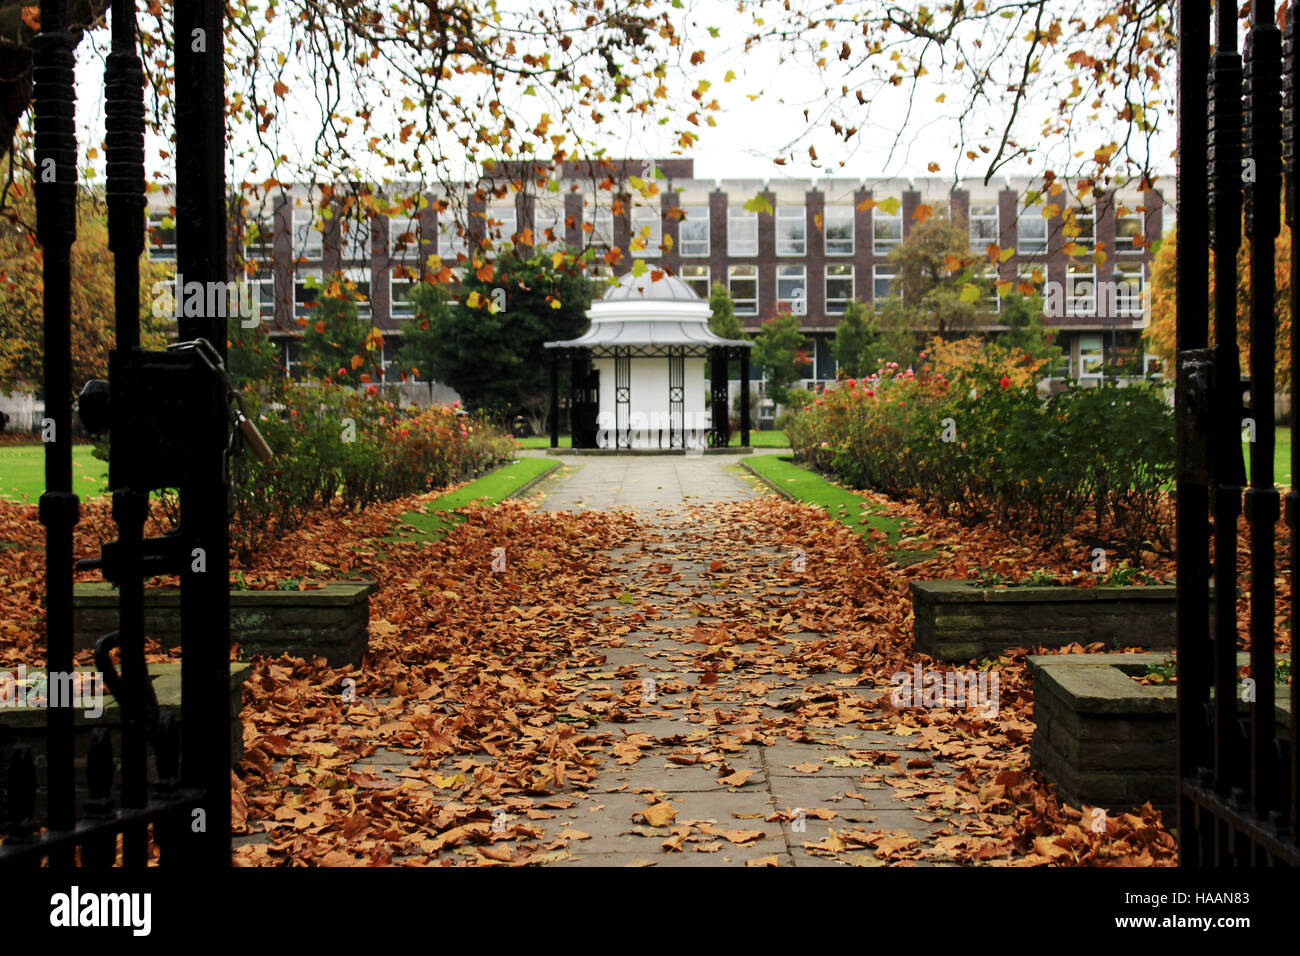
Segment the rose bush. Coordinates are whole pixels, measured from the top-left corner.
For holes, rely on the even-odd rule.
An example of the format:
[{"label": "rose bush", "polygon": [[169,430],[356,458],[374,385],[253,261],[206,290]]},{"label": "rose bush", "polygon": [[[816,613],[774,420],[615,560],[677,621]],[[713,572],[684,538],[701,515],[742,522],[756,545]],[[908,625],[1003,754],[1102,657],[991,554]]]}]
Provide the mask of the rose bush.
[{"label": "rose bush", "polygon": [[1085,513],[1099,532],[1133,543],[1149,540],[1169,544],[1169,490],[1174,468],[1173,414],[1156,388],[1147,385],[1084,387],[1074,383],[1047,399],[1038,397],[1036,362],[1023,352],[987,345],[976,347],[937,344],[919,373],[885,362],[877,373],[861,380],[845,379],[790,414],[785,428],[796,457],[850,485],[933,501],[943,511],[969,521],[990,521],[1049,537],[1063,537]]},{"label": "rose bush", "polygon": [[474,477],[515,456],[515,441],[485,419],[464,415],[452,407],[400,409],[372,393],[330,384],[247,389],[243,394],[244,407],[276,454],[264,464],[249,457],[247,479],[236,483],[232,540],[241,553],[257,547],[261,542],[300,527],[310,509],[335,506],[358,511],[374,503],[438,488]]}]

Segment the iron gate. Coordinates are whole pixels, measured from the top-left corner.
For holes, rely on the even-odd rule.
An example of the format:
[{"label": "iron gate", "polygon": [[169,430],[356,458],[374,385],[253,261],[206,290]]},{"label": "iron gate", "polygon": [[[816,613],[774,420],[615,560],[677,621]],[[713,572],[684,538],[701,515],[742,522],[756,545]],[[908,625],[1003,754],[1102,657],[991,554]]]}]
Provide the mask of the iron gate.
[{"label": "iron gate", "polygon": [[[1275,246],[1284,181],[1287,224],[1294,228],[1296,213],[1295,93],[1300,62],[1294,40],[1294,4],[1287,10],[1285,47],[1272,2],[1254,2],[1241,54],[1236,5],[1219,2],[1214,11],[1214,48],[1211,54],[1211,7],[1208,0],[1181,0],[1178,9],[1178,136],[1177,351],[1178,472],[1177,489],[1179,852],[1183,867],[1300,864],[1297,828],[1296,681],[1290,687],[1290,716],[1275,704],[1275,530],[1281,500],[1274,484]],[[1239,521],[1244,517],[1248,527],[1250,570],[1250,684],[1239,677],[1236,601]],[[1250,378],[1242,378],[1237,341],[1237,261],[1243,213],[1250,256]],[[1293,568],[1297,567],[1297,499],[1294,489],[1285,496]],[[1254,420],[1248,487],[1241,450],[1241,432],[1245,419]],[[1213,303],[1204,294],[1210,248],[1215,251]],[[1300,274],[1294,254],[1290,263],[1292,308],[1295,315]],[[1300,477],[1299,449],[1292,440],[1292,475]],[[1291,376],[1294,384],[1298,339],[1293,325]],[[1218,611],[1211,614],[1211,572]],[[1295,574],[1290,583],[1294,623]]]},{"label": "iron gate", "polygon": [[[140,348],[139,258],[143,250],[145,221],[144,82],[137,44],[135,0],[112,0],[112,46],[105,72],[106,158],[109,245],[114,258],[116,342],[109,359],[110,382],[89,384],[78,409],[88,429],[111,434],[109,481],[118,536],[92,563],[120,587],[118,631],[100,638],[95,664],[121,708],[121,784],[115,801],[112,784],[117,762],[107,730],[95,729],[86,755],[88,796],[77,813],[73,708],[48,705],[44,786],[48,810],[44,821],[34,819],[40,773],[31,747],[14,746],[4,779],[7,816],[0,866],[105,866],[116,860],[119,835],[124,866],[144,866],[151,836],[162,862],[222,867],[230,863],[230,731],[227,453],[238,448],[222,366],[226,342],[225,313],[178,319],[178,344],[161,353]],[[75,238],[77,183],[73,38],[67,28],[67,0],[43,0],[34,53],[34,93],[37,236],[44,252],[44,386],[47,404],[46,485],[38,513],[46,531],[47,672],[51,676],[73,672],[73,534],[80,506],[71,484],[70,247]],[[227,279],[224,165],[223,3],[208,0],[174,4],[177,272],[209,289]],[[162,573],[180,574],[183,645],[181,719],[159,713],[143,652],[143,578]],[[151,489],[179,488],[181,525],[160,539],[142,537]],[[120,672],[110,657],[115,648],[120,656]],[[156,771],[149,783],[149,749]]]}]

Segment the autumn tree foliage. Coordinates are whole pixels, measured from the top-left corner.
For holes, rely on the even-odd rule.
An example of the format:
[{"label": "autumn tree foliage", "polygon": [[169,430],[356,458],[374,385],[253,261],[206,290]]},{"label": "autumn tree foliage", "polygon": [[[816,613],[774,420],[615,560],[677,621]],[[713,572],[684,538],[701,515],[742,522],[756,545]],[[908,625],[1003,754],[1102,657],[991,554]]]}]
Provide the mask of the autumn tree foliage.
[{"label": "autumn tree foliage", "polygon": [[531,405],[539,396],[549,396],[550,358],[542,343],[578,337],[587,327],[586,311],[591,301],[591,284],[580,261],[566,253],[527,256],[512,251],[491,262],[476,258],[465,267],[458,289],[458,303],[449,306],[441,289],[422,283],[411,296],[416,304],[415,327],[399,357],[404,372],[418,370],[419,377],[449,384],[473,408],[503,415]]},{"label": "autumn tree foliage", "polygon": [[352,386],[371,384],[382,380],[383,374],[380,351],[384,343],[381,333],[370,321],[362,318],[358,306],[361,299],[355,282],[337,273],[326,277],[323,283],[314,283],[314,277],[307,280],[308,288],[316,288],[315,304],[308,316],[298,320],[303,329],[301,340],[301,361],[314,378]]},{"label": "autumn tree foliage", "polygon": [[[1176,267],[1177,241],[1176,228],[1167,232],[1159,244],[1151,268],[1151,322],[1143,335],[1149,350],[1160,357],[1167,379],[1176,375]],[[1291,234],[1284,220],[1275,245],[1274,269],[1276,288],[1274,311],[1276,326],[1275,353],[1275,388],[1280,393],[1290,392],[1291,337],[1292,321],[1290,278]],[[1244,232],[1237,258],[1237,340],[1243,374],[1248,372],[1250,353],[1250,244],[1244,239]],[[1211,248],[1204,292],[1207,302],[1214,302],[1214,252]],[[1214,322],[1210,321],[1210,343],[1214,343]],[[1185,294],[1196,295],[1196,290],[1185,290]]]},{"label": "autumn tree foliage", "polygon": [[800,327],[799,317],[789,312],[783,311],[765,320],[754,344],[752,362],[761,371],[766,382],[768,396],[779,405],[789,404],[791,387],[811,365],[806,349],[804,337]]},{"label": "autumn tree foliage", "polygon": [[[17,182],[11,186],[9,204],[0,220],[0,392],[40,389],[42,385],[43,327],[43,253],[34,235],[34,205],[30,184]],[[79,196],[77,238],[72,247],[72,383],[75,391],[90,379],[107,377],[108,352],[114,341],[113,283],[114,259],[109,250],[105,212],[93,194]],[[140,310],[142,343],[148,348],[161,348],[165,343],[165,331],[169,318],[155,317],[150,291],[155,282],[169,278],[166,268],[159,264],[142,261]]]}]

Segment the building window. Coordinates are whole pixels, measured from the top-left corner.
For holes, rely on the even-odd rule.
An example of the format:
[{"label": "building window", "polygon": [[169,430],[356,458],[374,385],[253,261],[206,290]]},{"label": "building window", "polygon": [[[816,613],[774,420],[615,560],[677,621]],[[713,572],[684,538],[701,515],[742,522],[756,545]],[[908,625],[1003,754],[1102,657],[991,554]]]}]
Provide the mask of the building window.
[{"label": "building window", "polygon": [[1144,228],[1143,215],[1138,212],[1131,212],[1122,206],[1116,218],[1115,231],[1115,249],[1116,253],[1138,252],[1142,251],[1143,232]]},{"label": "building window", "polygon": [[807,251],[807,227],[806,210],[803,205],[780,205],[776,211],[776,255],[781,256],[805,256]]},{"label": "building window", "polygon": [[258,272],[254,277],[248,280],[252,285],[257,297],[257,306],[260,317],[263,322],[273,322],[275,313],[275,293],[274,272],[270,270],[264,270]]},{"label": "building window", "polygon": [[875,265],[873,269],[873,301],[878,308],[884,300],[890,298],[893,293],[892,288],[896,273],[892,265]]},{"label": "building window", "polygon": [[878,203],[873,210],[873,238],[874,254],[879,255],[887,255],[891,250],[902,242],[903,234],[903,224],[901,206],[894,214],[887,213]]},{"label": "building window", "polygon": [[391,273],[390,286],[390,317],[394,320],[414,318],[415,308],[410,296],[415,283],[407,272],[396,269]]},{"label": "building window", "polygon": [[825,283],[826,314],[843,314],[847,309],[847,304],[854,299],[854,273],[852,264],[828,264],[826,268]]},{"label": "building window", "polygon": [[614,247],[614,228],[613,215],[610,209],[597,208],[584,210],[584,215],[588,217],[592,228],[588,233],[588,245],[600,256]]},{"label": "building window", "polygon": [[455,265],[461,256],[468,257],[468,245],[467,238],[463,233],[460,226],[449,211],[438,213],[437,227],[438,231],[437,254],[445,265]]},{"label": "building window", "polygon": [[1084,335],[1079,338],[1079,355],[1078,378],[1098,381],[1101,377],[1104,360],[1103,344],[1101,335]]},{"label": "building window", "polygon": [[706,265],[683,265],[680,269],[680,278],[703,299],[707,301],[711,295],[710,274],[710,268]]},{"label": "building window", "polygon": [[631,253],[634,257],[658,257],[662,251],[662,213],[657,207],[637,206],[631,211],[631,235],[630,239]]},{"label": "building window", "polygon": [[708,206],[689,206],[681,208],[685,216],[679,222],[679,254],[683,257],[707,257],[710,253],[710,219]]},{"label": "building window", "polygon": [[323,235],[320,229],[313,211],[309,208],[294,208],[293,213],[293,244],[295,257],[301,257],[311,259],[319,259],[322,254]]},{"label": "building window", "polygon": [[274,216],[250,219],[245,223],[244,242],[245,257],[249,260],[264,261],[274,260]]},{"label": "building window", "polygon": [[562,206],[546,205],[536,201],[533,210],[533,247],[540,248],[565,245],[566,235],[564,210]]},{"label": "building window", "polygon": [[322,290],[322,271],[318,269],[298,269],[295,275],[294,308],[295,318],[304,318],[310,315]]},{"label": "building window", "polygon": [[490,206],[485,213],[485,237],[490,240],[494,249],[509,252],[513,247],[514,237],[518,231],[517,209],[512,198],[510,201]]},{"label": "building window", "polygon": [[728,266],[728,286],[735,314],[751,316],[758,314],[758,273],[757,266],[751,265]]},{"label": "building window", "polygon": [[388,219],[389,237],[389,258],[393,261],[412,261],[418,258],[419,236],[419,218],[409,217],[402,213],[397,213]]},{"label": "building window", "polygon": [[148,252],[150,261],[172,261],[176,259],[176,232],[175,223],[170,213],[150,213],[148,223]]},{"label": "building window", "polygon": [[1087,265],[1072,263],[1068,266],[1066,288],[1066,316],[1094,316],[1096,308],[1095,285],[1095,274],[1093,266],[1090,261]]},{"label": "building window", "polygon": [[1022,209],[1018,224],[1017,246],[1019,254],[1032,254],[1046,252],[1048,245],[1048,236],[1049,220],[1043,216],[1043,208],[1036,206],[1026,206]]},{"label": "building window", "polygon": [[825,256],[853,255],[854,251],[854,234],[855,210],[853,206],[826,206],[823,215]]},{"label": "building window", "polygon": [[807,293],[806,268],[802,265],[782,265],[777,267],[777,311],[785,311],[802,316],[807,314]]},{"label": "building window", "polygon": [[1113,311],[1116,316],[1129,317],[1141,317],[1144,312],[1144,280],[1141,266],[1127,270],[1115,269],[1112,276],[1113,302]]},{"label": "building window", "polygon": [[758,256],[758,215],[739,207],[728,207],[728,256]]},{"label": "building window", "polygon": [[985,262],[979,274],[979,281],[987,291],[986,303],[989,310],[995,314],[1000,311],[1001,299],[997,286],[1000,277],[997,269],[993,264]]},{"label": "building window", "polygon": [[[1092,208],[1084,206],[1074,207],[1073,226],[1067,224],[1064,228],[1067,243],[1072,242],[1082,247],[1085,252],[1092,253],[1095,241],[1095,221]],[[1075,235],[1069,234],[1076,231]]]},{"label": "building window", "polygon": [[358,311],[358,317],[363,321],[369,322],[372,316],[371,295],[371,269],[367,267],[354,267],[343,270],[344,277],[355,284],[354,294]]},{"label": "building window", "polygon": [[972,250],[982,252],[990,244],[999,243],[999,212],[997,204],[973,204],[969,207],[968,222],[969,241]]},{"label": "building window", "polygon": [[1014,291],[1026,297],[1042,294],[1045,277],[1043,266],[1031,264],[1020,264],[1017,271],[1017,284]]},{"label": "building window", "polygon": [[343,219],[340,226],[342,244],[341,253],[342,259],[346,262],[351,261],[370,262],[370,240],[371,232],[369,220]]}]

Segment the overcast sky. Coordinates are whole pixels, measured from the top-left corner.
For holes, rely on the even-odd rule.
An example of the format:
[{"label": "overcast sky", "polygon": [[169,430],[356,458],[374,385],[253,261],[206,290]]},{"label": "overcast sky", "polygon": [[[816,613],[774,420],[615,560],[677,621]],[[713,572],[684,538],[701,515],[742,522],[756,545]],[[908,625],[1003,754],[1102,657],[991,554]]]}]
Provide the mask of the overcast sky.
[{"label": "overcast sky", "polygon": [[[849,177],[871,179],[930,175],[983,177],[988,161],[968,161],[958,144],[960,125],[953,115],[966,90],[962,77],[938,69],[921,80],[906,129],[898,136],[912,91],[907,86],[895,88],[844,115],[845,120],[860,125],[859,133],[846,142],[832,133],[820,115],[827,106],[826,79],[805,60],[783,58],[773,45],[746,53],[740,47],[751,17],[718,0],[707,0],[680,14],[679,26],[690,38],[686,52],[702,47],[707,54],[703,72],[713,83],[708,96],[716,96],[724,109],[714,115],[716,127],[700,126],[698,144],[688,151],[700,178]],[[1059,137],[1043,145],[1037,132],[1045,115],[1041,100],[1023,110],[1016,132],[1045,151],[1031,166],[1022,161],[1002,174],[1038,174],[1048,166],[1063,170],[1075,151],[1091,151],[1119,134],[1117,127],[1093,126],[1072,142]],[[612,111],[604,125],[590,134],[612,157],[679,156],[670,125],[633,121]],[[103,135],[102,102],[98,102],[107,31],[99,31],[80,47],[78,78],[82,90],[78,116],[85,146],[98,145]],[[1172,122],[1164,118],[1151,155],[1153,166],[1172,174]],[[964,125],[968,143],[1000,127],[1006,112],[986,108],[979,112],[979,122]],[[315,98],[310,77],[305,74],[291,86],[289,114],[296,100],[304,116]],[[310,147],[315,130],[304,123],[280,147],[290,152]],[[264,179],[269,169],[232,161],[232,179]],[[170,181],[170,171],[156,153],[166,144],[150,139],[150,166]],[[668,77],[680,97],[681,76]],[[716,27],[718,38],[710,38],[704,27]],[[362,171],[382,179],[384,169]],[[773,165],[778,155],[787,159],[784,166]],[[728,71],[735,72],[734,81],[722,81]],[[809,145],[816,149],[817,161],[810,159]],[[380,112],[386,104],[368,104]],[[938,162],[937,174],[927,167]]]}]

